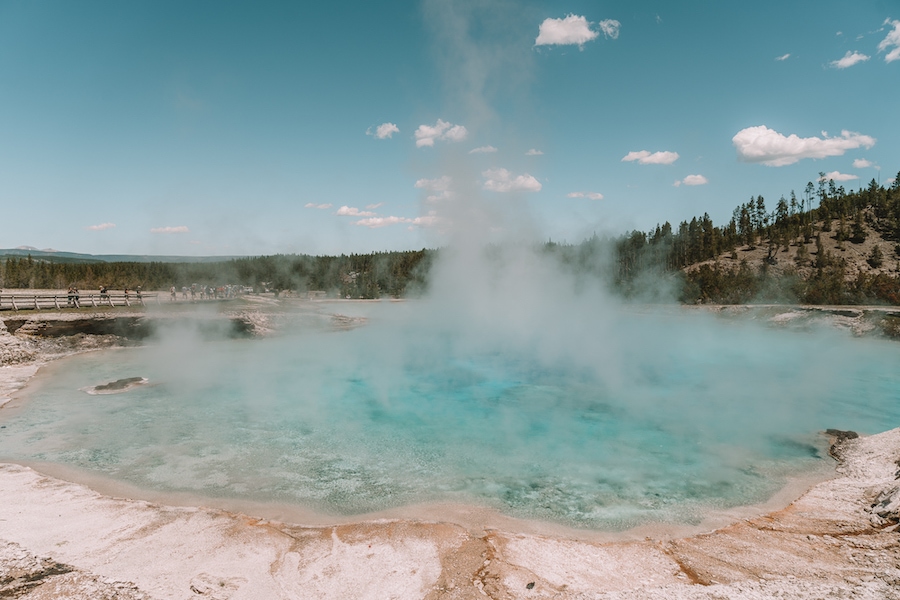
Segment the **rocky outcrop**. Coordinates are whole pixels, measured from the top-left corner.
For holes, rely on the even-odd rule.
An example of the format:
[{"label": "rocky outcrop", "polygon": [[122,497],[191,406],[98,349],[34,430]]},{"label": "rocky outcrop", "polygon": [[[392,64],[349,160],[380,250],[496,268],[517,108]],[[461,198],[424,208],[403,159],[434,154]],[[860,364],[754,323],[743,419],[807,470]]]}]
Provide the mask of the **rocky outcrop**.
[{"label": "rocky outcrop", "polygon": [[69,565],[30,553],[16,543],[0,540],[0,598],[37,599],[63,598],[74,600],[152,600],[150,596],[140,591],[131,583],[99,578],[91,574],[82,572]]},{"label": "rocky outcrop", "polygon": [[11,334],[2,320],[0,320],[0,366],[18,364],[32,362],[37,359],[37,353],[33,350],[26,347],[22,340]]}]

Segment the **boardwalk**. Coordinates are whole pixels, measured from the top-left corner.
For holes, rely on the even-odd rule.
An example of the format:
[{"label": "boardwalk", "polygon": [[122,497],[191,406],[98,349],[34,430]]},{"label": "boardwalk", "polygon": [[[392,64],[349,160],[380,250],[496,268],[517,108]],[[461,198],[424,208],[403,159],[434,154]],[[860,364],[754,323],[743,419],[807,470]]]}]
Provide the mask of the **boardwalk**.
[{"label": "boardwalk", "polygon": [[139,297],[134,293],[130,293],[126,296],[123,292],[102,294],[98,292],[86,293],[81,293],[77,296],[72,296],[66,293],[32,293],[15,292],[11,293],[0,293],[0,311],[41,310],[55,310],[102,307],[138,307],[151,303],[158,304],[160,300],[158,293],[144,293]]}]

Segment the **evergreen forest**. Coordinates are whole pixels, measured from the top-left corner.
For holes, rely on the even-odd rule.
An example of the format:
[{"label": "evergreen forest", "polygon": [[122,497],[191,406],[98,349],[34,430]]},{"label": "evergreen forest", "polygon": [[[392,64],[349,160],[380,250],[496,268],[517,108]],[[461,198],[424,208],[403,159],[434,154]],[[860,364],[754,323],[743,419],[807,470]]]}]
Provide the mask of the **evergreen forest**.
[{"label": "evergreen forest", "polygon": [[[900,304],[900,172],[888,187],[873,180],[864,188],[849,192],[821,173],[816,185],[810,181],[798,196],[794,191],[772,203],[759,195],[736,207],[729,222],[717,226],[707,214],[672,226],[668,221],[647,232],[635,230],[617,237],[594,237],[572,245],[547,242],[532,250],[557,259],[563,267],[580,278],[598,278],[620,295],[636,301],[731,304],[757,302],[827,304]],[[66,289],[70,284],[85,290],[97,288],[167,290],[170,286],[243,285],[262,291],[323,292],[331,297],[350,298],[412,297],[427,291],[430,270],[440,250],[426,250],[333,256],[277,255],[191,263],[143,262],[69,262],[13,256],[0,261],[0,288]],[[485,249],[485,259],[502,254]]]}]

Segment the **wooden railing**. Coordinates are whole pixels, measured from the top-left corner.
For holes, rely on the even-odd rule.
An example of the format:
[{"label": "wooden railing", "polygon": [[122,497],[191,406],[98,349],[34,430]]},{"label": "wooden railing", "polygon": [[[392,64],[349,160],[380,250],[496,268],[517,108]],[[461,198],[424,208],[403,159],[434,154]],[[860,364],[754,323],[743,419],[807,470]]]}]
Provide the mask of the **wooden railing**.
[{"label": "wooden railing", "polygon": [[92,293],[81,293],[75,296],[64,293],[58,294],[6,294],[0,293],[0,310],[54,310],[95,307],[117,307],[145,306],[147,302],[159,303],[159,295],[155,293],[142,293],[141,297],[133,293],[110,293],[106,294]]}]

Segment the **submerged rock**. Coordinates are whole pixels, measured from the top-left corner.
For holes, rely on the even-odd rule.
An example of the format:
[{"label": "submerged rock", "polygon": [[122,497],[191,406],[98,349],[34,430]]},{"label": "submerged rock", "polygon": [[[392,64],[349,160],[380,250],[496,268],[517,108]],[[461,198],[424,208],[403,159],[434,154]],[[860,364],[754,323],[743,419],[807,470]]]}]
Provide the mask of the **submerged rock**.
[{"label": "submerged rock", "polygon": [[123,378],[110,383],[96,386],[94,389],[98,391],[115,390],[121,390],[132,384],[144,381],[144,378],[140,377],[132,377],[128,378]]},{"label": "submerged rock", "polygon": [[81,389],[90,394],[104,394],[117,393],[127,391],[136,386],[146,384],[149,379],[142,377],[131,377],[120,379],[109,383]]},{"label": "submerged rock", "polygon": [[833,440],[828,453],[837,460],[841,460],[841,455],[843,452],[847,443],[851,440],[859,438],[858,433],[848,430],[826,429],[825,434],[833,438]]}]

